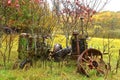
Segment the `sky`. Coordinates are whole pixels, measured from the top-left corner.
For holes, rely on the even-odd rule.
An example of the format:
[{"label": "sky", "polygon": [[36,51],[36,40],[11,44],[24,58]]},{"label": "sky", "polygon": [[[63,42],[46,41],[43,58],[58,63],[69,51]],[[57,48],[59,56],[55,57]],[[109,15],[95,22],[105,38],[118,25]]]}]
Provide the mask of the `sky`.
[{"label": "sky", "polygon": [[[120,11],[120,0],[110,0],[102,10],[103,11],[116,11],[114,12]],[[50,0],[46,0],[49,2],[50,4]]]},{"label": "sky", "polygon": [[107,10],[112,11],[116,11],[114,12],[120,11],[120,0],[112,0],[108,3],[107,4],[103,9],[103,11],[109,11]]}]

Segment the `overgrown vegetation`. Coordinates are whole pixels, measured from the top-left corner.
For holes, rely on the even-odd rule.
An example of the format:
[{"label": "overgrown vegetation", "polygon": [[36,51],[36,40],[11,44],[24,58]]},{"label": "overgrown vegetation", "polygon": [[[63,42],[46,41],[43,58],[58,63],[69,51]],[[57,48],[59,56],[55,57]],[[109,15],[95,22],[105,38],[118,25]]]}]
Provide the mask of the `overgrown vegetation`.
[{"label": "overgrown vegetation", "polygon": [[[103,76],[97,76],[95,71],[93,70],[91,70],[89,74],[90,74],[90,78],[86,78],[86,77],[77,73],[76,72],[76,61],[77,60],[73,61],[68,58],[68,63],[57,63],[53,61],[47,61],[46,67],[44,67],[42,61],[38,60],[36,64],[34,63],[33,67],[32,67],[27,70],[24,69],[22,70],[18,68],[19,69],[12,70],[13,65],[17,59],[18,53],[17,55],[17,51],[18,43],[16,39],[19,39],[17,38],[13,41],[15,41],[13,45],[15,46],[12,49],[10,61],[6,66],[8,67],[5,69],[4,69],[2,57],[1,55],[0,62],[1,60],[0,65],[0,70],[1,68],[0,75],[0,79],[3,80],[7,80],[5,79],[12,80],[19,80],[23,79],[42,80],[65,80],[63,79],[68,80],[80,80],[78,79],[85,80],[87,79],[92,80],[104,80],[105,77]],[[111,62],[112,70],[114,70],[116,66],[117,57],[119,52],[120,46],[119,47],[120,43],[120,40],[118,39],[110,39],[110,41],[112,41],[110,45],[112,45],[113,46],[111,50],[110,50],[112,53],[112,60]],[[101,38],[93,38],[89,40],[88,41],[89,47],[91,47],[101,50],[99,51],[103,51],[103,39]],[[107,80],[118,80],[119,78],[119,69],[120,71],[119,67],[118,70],[117,74],[113,74],[112,72],[107,75]],[[54,41],[56,43],[62,43],[60,44],[65,45],[65,37],[61,35],[58,36],[57,35]],[[108,56],[106,55],[104,55],[104,59],[107,64],[108,62]],[[107,44],[107,40],[109,39],[104,39],[105,44]],[[59,41],[59,39],[61,39],[64,41]],[[108,52],[107,48],[106,51],[107,52]],[[119,45],[116,45],[117,44]]]},{"label": "overgrown vegetation", "polygon": [[[74,4],[71,3],[67,0],[60,3],[59,2],[59,0],[55,1],[56,0],[50,0],[54,2],[53,11],[50,10],[47,3],[41,2],[43,0],[1,0],[0,3],[0,57],[0,80],[54,80],[80,80],[78,79],[84,80],[88,79],[93,80],[105,80],[103,79],[112,80],[118,80],[120,73],[119,75],[120,61],[120,40],[118,39],[111,39],[114,38],[119,38],[120,36],[119,22],[120,22],[119,17],[120,13],[118,12],[102,12],[94,16],[92,15],[96,13],[95,6],[88,3],[88,5],[85,4],[84,1],[80,3],[79,0],[75,0]],[[78,30],[80,34],[81,34],[87,38],[90,36],[92,37],[91,39],[87,40],[88,44],[88,48],[92,47],[99,50],[104,53],[108,53],[108,55],[104,55],[104,59],[106,63],[110,66],[110,72],[106,75],[105,76],[101,75],[100,76],[96,75],[96,71],[94,70],[90,70],[90,78],[86,78],[86,77],[77,73],[76,72],[76,64],[77,64],[76,60],[71,60],[69,55],[67,58],[67,63],[63,62],[55,63],[52,59],[48,61],[43,62],[42,60],[35,61],[35,63],[33,60],[33,65],[31,68],[27,67],[23,69],[19,69],[19,65],[20,61],[18,59],[18,37],[20,32],[30,33],[32,37],[36,36],[42,36],[42,39],[47,36],[51,39],[46,42],[50,43],[50,47],[52,51],[52,49],[54,44],[59,43],[64,47],[71,45],[70,42],[70,36],[74,30]],[[60,9],[60,5],[61,3],[64,7],[64,9],[60,11],[64,13],[58,13]],[[100,3],[98,2],[102,0],[93,0],[91,4]],[[14,66],[17,62],[16,68],[17,66],[17,69],[13,70],[13,64]],[[93,38],[94,37],[102,37],[100,38]],[[103,5],[107,4],[106,3],[106,2],[102,4]],[[33,42],[36,42],[35,38]],[[99,6],[99,5],[101,4],[95,4]],[[76,4],[75,6],[73,5]],[[93,18],[93,23],[92,21]],[[66,36],[66,41],[65,39]]]}]

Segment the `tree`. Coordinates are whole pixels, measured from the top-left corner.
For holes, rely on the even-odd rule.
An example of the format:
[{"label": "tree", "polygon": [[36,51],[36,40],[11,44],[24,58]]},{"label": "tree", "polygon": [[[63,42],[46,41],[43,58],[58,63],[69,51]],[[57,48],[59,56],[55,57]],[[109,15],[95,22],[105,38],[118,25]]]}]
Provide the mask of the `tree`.
[{"label": "tree", "polygon": [[119,29],[120,16],[119,18],[120,13],[118,12],[104,11],[102,12],[101,12],[93,16],[94,22],[96,25],[101,25],[102,27],[110,30],[111,28],[111,30],[115,29]]},{"label": "tree", "polygon": [[[120,20],[119,14],[120,16],[119,12],[105,11],[99,13],[95,15],[94,15],[92,19],[94,20],[94,25],[98,26],[102,26],[100,27],[104,30],[100,31],[100,33],[98,33],[97,37],[104,37],[102,36],[107,37],[108,33],[109,35],[109,37],[112,38],[119,38],[119,26],[120,28],[119,24]],[[90,31],[91,31],[94,29],[92,28]]]},{"label": "tree", "polygon": [[[17,28],[21,28],[19,29],[24,30],[20,32],[27,32],[32,34],[32,36],[39,35],[37,36],[41,36],[44,40],[44,37],[49,37],[49,36],[51,37],[53,33],[55,25],[56,25],[56,18],[51,12],[48,7],[48,5],[46,1],[40,0],[1,0],[0,3],[0,28],[2,24],[3,26],[1,27],[6,27],[6,26],[10,28],[14,27]],[[5,40],[1,40],[5,42],[2,43],[6,43],[4,51],[2,47],[1,46],[0,50],[3,57],[5,67],[6,65],[6,61],[8,57],[8,61],[9,61],[11,49],[14,41],[10,36],[9,41],[8,39],[8,35],[6,35]],[[14,35],[14,33],[10,34],[9,36]]]},{"label": "tree", "polygon": [[[17,0],[13,2],[15,3],[13,4],[11,4],[12,0],[1,0],[0,3],[1,7],[0,5],[0,14],[1,18],[0,25],[1,31],[0,32],[3,32],[1,38],[1,42],[2,46],[3,44],[5,45],[0,47],[0,52],[2,56],[5,69],[6,67],[6,63],[9,62],[11,54],[11,52],[13,45],[15,37],[15,35],[11,33],[13,33],[13,32],[11,28],[9,27],[13,26],[13,21],[16,17],[15,18],[16,14],[15,15],[16,11],[17,8],[14,9],[14,7],[18,7],[17,2]],[[7,34],[4,34],[4,29],[8,29],[10,31],[7,31]]]},{"label": "tree", "polygon": [[88,36],[87,29],[89,26],[91,22],[92,17],[93,15],[101,10],[102,10],[103,7],[107,4],[108,0],[56,0],[58,1],[54,0],[51,0],[53,4],[53,10],[56,14],[57,15],[59,20],[58,20],[60,24],[61,22],[62,26],[63,24],[62,29],[66,38],[66,46],[68,46],[68,42],[70,33],[75,30],[78,30],[79,33],[80,31],[83,36],[85,34],[85,31]]}]

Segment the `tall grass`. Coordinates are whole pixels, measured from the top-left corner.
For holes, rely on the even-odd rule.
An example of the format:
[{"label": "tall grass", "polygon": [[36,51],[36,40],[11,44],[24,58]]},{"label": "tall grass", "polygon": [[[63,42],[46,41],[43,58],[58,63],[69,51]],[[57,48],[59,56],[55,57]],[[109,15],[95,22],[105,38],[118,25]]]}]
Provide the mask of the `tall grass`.
[{"label": "tall grass", "polygon": [[[29,70],[22,70],[20,69],[12,70],[12,66],[17,59],[17,54],[18,56],[17,49],[17,40],[16,38],[14,45],[13,49],[12,47],[12,52],[10,60],[10,62],[8,65],[7,63],[8,69],[3,69],[2,66],[3,62],[2,64],[2,59],[0,56],[0,80],[104,80],[104,76],[97,76],[95,71],[94,70],[90,70],[90,78],[88,78],[84,76],[77,73],[76,72],[76,61],[71,60],[69,59],[67,64],[60,62],[62,63],[57,63],[53,61],[47,61],[46,67],[43,67],[42,64],[44,64],[40,60],[35,63],[37,64],[33,64],[33,68],[32,66]],[[112,61],[113,68],[115,67],[117,56],[118,55],[118,51],[120,48],[120,39],[110,39],[111,43],[110,42],[110,46],[112,46],[111,51],[113,56]],[[108,40],[107,39],[97,38],[92,38],[86,42],[88,42],[88,47],[92,47],[98,49],[102,52],[103,48],[103,43],[107,45]],[[59,43],[63,45],[64,48],[65,46],[65,37],[61,35],[60,36],[56,36],[56,38],[54,40],[54,44],[57,43]],[[109,73],[107,80],[119,80],[120,76],[119,76],[120,74],[118,70],[118,73],[114,75]],[[107,63],[108,57],[107,55],[104,55],[104,59]],[[107,49],[106,47],[106,51],[107,53]]]}]

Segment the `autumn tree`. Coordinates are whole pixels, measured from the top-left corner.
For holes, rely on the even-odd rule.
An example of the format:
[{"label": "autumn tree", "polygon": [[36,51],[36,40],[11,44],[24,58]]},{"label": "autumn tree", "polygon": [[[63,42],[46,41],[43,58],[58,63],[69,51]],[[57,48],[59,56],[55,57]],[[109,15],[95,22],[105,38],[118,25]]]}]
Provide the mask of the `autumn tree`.
[{"label": "autumn tree", "polygon": [[119,18],[120,13],[118,12],[106,11],[102,11],[104,12],[101,12],[93,16],[94,22],[96,24],[101,26],[101,27],[113,30],[114,29],[118,29],[119,28],[120,16]]},{"label": "autumn tree", "polygon": [[[114,37],[119,38],[119,29],[120,25],[119,27],[120,20],[120,16],[119,18],[120,13],[118,12],[107,11],[103,11],[93,16],[92,18],[94,22],[94,26],[95,24],[94,28],[98,29],[97,32],[98,35],[95,36],[100,37],[104,37],[102,36],[107,37],[108,33],[111,38],[116,38]],[[93,28],[91,28],[90,31],[93,31]],[[103,31],[100,31],[101,30]]]},{"label": "autumn tree", "polygon": [[[18,28],[22,30],[21,32],[27,32],[32,34],[32,36],[37,35],[38,35],[44,38],[44,37],[48,36],[51,37],[54,30],[54,28],[56,24],[56,19],[54,15],[53,15],[49,9],[49,8],[48,4],[46,0],[1,0],[0,3],[1,4],[0,7],[0,25],[4,25],[1,27],[9,27],[9,28],[13,27]],[[8,36],[6,34],[6,39],[4,40],[6,44],[5,47],[6,47],[3,51],[3,47],[0,48],[1,51],[0,52],[1,53],[3,57],[4,64],[6,67],[6,61],[8,56],[8,61],[10,60],[9,57],[10,59],[10,54],[7,52],[10,52],[14,41],[11,37],[8,40]],[[14,33],[10,34],[10,36],[13,35],[13,34]],[[10,47],[9,46],[9,44],[11,44]],[[9,47],[9,49],[7,48]]]},{"label": "autumn tree", "polygon": [[[1,0],[0,3],[1,7],[0,5],[0,29],[1,31],[0,32],[3,32],[1,36],[0,35],[1,41],[1,43],[0,52],[2,56],[3,60],[4,67],[6,68],[6,63],[10,61],[11,52],[13,47],[13,45],[15,42],[14,43],[15,35],[11,33],[13,33],[13,32],[11,28],[10,27],[14,25],[13,22],[14,19],[15,21],[16,17],[15,18],[16,14],[17,7],[19,7],[17,0],[14,1],[10,0]],[[4,28],[6,30],[6,34],[4,34]],[[13,2],[15,4],[10,4]]]},{"label": "autumn tree", "polygon": [[62,28],[61,28],[63,31],[65,35],[66,39],[66,46],[68,46],[69,36],[73,30],[78,30],[78,32],[80,32],[83,36],[84,34],[88,35],[87,30],[92,20],[91,19],[93,15],[103,9],[103,7],[107,4],[108,0],[56,0],[58,1],[54,0],[51,0],[53,4],[53,10],[56,14],[58,16],[59,22],[60,23],[62,24]]}]

